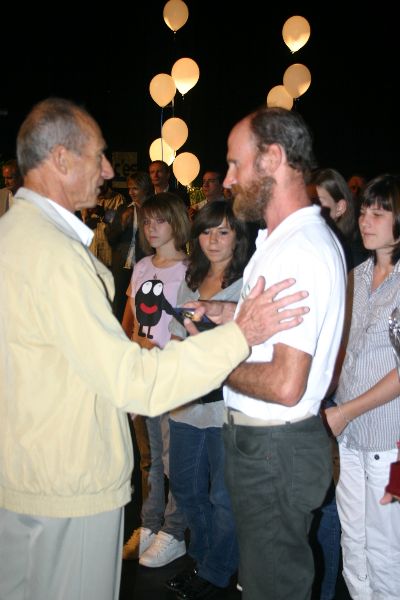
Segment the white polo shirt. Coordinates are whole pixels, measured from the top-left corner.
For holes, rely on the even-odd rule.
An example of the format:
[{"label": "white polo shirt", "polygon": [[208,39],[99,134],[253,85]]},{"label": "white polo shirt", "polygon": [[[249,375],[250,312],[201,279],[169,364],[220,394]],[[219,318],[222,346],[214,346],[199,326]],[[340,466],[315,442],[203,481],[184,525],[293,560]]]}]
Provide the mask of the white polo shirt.
[{"label": "white polo shirt", "polygon": [[310,295],[297,304],[310,306],[310,311],[299,326],[279,333],[263,344],[254,347],[247,362],[264,362],[273,360],[274,344],[282,343],[312,355],[312,361],[306,391],[298,404],[293,407],[270,403],[238,393],[225,386],[224,391],[225,404],[254,418],[290,420],[304,416],[308,413],[317,414],[331,380],[342,333],[345,301],[346,271],[345,259],[340,243],[322,217],[318,206],[311,206],[299,210],[289,216],[268,236],[268,230],[260,230],[256,244],[256,250],[244,272],[241,302],[254,286],[259,275],[265,276],[266,287],[290,277],[296,278],[296,284],[280,295],[306,289]]}]

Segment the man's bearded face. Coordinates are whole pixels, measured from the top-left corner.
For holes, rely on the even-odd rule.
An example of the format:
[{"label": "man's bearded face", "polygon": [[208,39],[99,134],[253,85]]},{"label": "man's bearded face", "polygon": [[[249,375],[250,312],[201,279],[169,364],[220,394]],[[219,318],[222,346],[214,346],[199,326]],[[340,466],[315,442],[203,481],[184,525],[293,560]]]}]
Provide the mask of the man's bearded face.
[{"label": "man's bearded face", "polygon": [[236,217],[245,221],[256,221],[265,218],[265,211],[271,199],[275,182],[274,178],[268,175],[262,177],[256,170],[255,178],[250,184],[242,186],[238,184],[232,185],[232,190],[234,197],[234,202],[233,207]]}]

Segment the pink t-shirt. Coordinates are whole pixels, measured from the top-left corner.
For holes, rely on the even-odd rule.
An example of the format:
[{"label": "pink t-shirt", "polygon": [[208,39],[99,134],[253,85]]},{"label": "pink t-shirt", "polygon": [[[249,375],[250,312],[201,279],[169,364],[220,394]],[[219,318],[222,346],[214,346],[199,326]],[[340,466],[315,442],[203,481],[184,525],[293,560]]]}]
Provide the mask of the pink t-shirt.
[{"label": "pink t-shirt", "polygon": [[172,315],[171,308],[176,306],[178,289],[185,276],[187,266],[184,261],[179,261],[170,267],[164,268],[154,267],[151,255],[142,259],[135,265],[128,294],[134,299],[135,307],[135,313],[138,329],[135,339],[146,338],[153,344],[163,348],[170,339],[171,335],[168,328]]}]

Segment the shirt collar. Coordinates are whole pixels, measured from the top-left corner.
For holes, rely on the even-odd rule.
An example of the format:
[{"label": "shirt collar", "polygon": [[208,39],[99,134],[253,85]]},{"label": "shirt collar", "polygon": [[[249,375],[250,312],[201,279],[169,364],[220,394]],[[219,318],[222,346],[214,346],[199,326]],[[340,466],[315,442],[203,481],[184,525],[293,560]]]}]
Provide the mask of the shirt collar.
[{"label": "shirt collar", "polygon": [[89,246],[92,241],[94,234],[94,232],[87,226],[73,213],[52,200],[48,198],[45,198],[55,209],[59,214],[70,226],[75,232],[77,234],[84,245]]},{"label": "shirt collar", "polygon": [[[38,206],[43,211],[54,221],[59,220],[59,226],[66,231],[72,231],[84,245],[89,246],[93,238],[94,234],[92,230],[88,227],[73,213],[69,211],[52,200],[36,192],[29,188],[20,187],[15,197],[27,200]],[[54,210],[57,216],[54,215]]]}]

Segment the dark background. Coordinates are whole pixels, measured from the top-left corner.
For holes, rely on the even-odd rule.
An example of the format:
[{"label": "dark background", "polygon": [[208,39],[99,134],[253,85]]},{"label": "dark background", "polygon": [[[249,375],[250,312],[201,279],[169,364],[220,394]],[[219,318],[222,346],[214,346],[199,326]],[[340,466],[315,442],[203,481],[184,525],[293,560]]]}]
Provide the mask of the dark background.
[{"label": "dark background", "polygon": [[[84,104],[101,125],[110,151],[138,151],[138,167],[146,170],[149,162],[148,147],[160,134],[160,122],[174,115],[183,118],[189,127],[189,139],[179,151],[191,151],[199,157],[202,172],[208,166],[225,166],[226,140],[233,123],[264,102],[270,88],[281,83],[285,69],[294,62],[304,63],[311,70],[312,82],[308,91],[296,101],[294,109],[299,111],[310,125],[314,135],[316,156],[320,165],[338,168],[346,177],[357,170],[370,177],[385,171],[399,172],[399,150],[398,73],[399,51],[398,19],[384,3],[361,4],[357,7],[325,3],[316,9],[305,3],[276,3],[217,0],[185,0],[189,10],[189,21],[174,35],[164,22],[162,13],[166,0],[147,0],[124,5],[110,3],[105,7],[54,3],[52,10],[5,5],[2,9],[0,44],[2,48],[2,74],[0,88],[0,160],[14,156],[16,132],[23,118],[35,102],[51,95],[65,96]],[[177,91],[174,109],[167,107],[162,111],[149,95],[149,81],[160,72],[170,73],[173,63],[184,55],[195,59],[200,69],[200,81],[183,98]],[[306,17],[311,25],[311,36],[305,47],[293,55],[283,42],[281,31],[285,20],[296,14]]]}]

